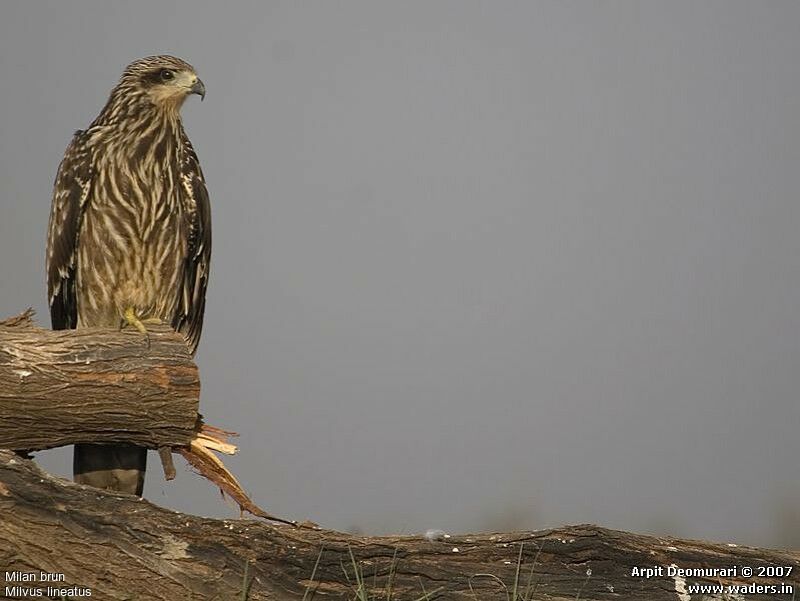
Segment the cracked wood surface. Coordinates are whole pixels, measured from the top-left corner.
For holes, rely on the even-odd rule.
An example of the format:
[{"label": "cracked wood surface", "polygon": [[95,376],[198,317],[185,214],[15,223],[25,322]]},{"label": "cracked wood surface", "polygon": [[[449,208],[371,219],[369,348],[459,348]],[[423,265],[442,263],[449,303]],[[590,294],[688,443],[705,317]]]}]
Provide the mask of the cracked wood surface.
[{"label": "cracked wood surface", "polygon": [[[509,601],[519,565],[518,593],[531,592],[530,599],[575,600],[689,601],[683,588],[694,583],[719,584],[719,580],[632,577],[631,568],[676,565],[680,567],[794,566],[793,575],[783,581],[799,586],[800,553],[633,534],[586,525],[516,533],[456,535],[431,541],[423,536],[358,537],[316,528],[275,525],[259,520],[214,520],[169,511],[135,497],[88,488],[45,474],[31,461],[0,450],[0,576],[9,571],[65,573],[66,585],[91,588],[92,598],[115,600],[240,599],[246,563],[251,600],[288,600],[315,599],[354,599],[358,579],[363,581],[369,599],[404,601],[431,599]],[[777,584],[779,578],[722,579],[722,584]],[[792,599],[791,595],[744,595],[747,600]],[[726,599],[722,595],[705,599]]]},{"label": "cracked wood surface", "polygon": [[0,323],[0,448],[23,450],[39,450],[82,442],[128,442],[155,449],[188,445],[195,435],[200,389],[198,370],[182,337],[166,325],[149,326],[149,343],[142,334],[131,330],[95,329],[52,331],[36,327],[31,320],[32,311]]}]

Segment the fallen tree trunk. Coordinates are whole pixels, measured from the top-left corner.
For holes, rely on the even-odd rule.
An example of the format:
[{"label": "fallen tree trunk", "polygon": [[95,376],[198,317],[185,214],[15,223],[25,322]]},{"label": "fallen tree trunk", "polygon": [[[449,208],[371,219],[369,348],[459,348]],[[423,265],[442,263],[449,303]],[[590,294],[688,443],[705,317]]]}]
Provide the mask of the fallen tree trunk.
[{"label": "fallen tree trunk", "polygon": [[39,450],[82,442],[127,442],[151,448],[187,446],[195,436],[200,389],[198,370],[181,335],[174,333],[169,326],[149,326],[149,340],[136,331],[91,328],[78,330],[53,331],[35,327],[28,313],[0,322],[0,448],[23,450]]},{"label": "fallen tree trunk", "polygon": [[[509,601],[516,587],[517,599],[683,601],[708,599],[793,599],[787,587],[799,586],[800,554],[720,544],[636,535],[587,525],[505,534],[357,537],[311,527],[277,526],[254,520],[212,520],[161,509],[135,497],[85,487],[44,474],[32,462],[0,450],[0,577],[5,571],[5,587],[59,587],[73,590],[63,594],[77,600],[90,591],[92,598],[116,600],[241,599],[244,586],[247,600],[374,599],[402,601],[421,599]],[[691,594],[688,588],[697,583],[721,586],[774,586],[760,594],[730,593]],[[669,565],[681,568],[739,568],[738,574],[702,578],[668,575]],[[792,568],[792,573],[779,578],[758,574],[758,568]],[[663,573],[646,577],[632,568],[660,568]],[[34,574],[32,582],[8,581],[20,574]],[[742,574],[743,565],[757,570],[751,578]],[[43,582],[42,572],[61,582]]]}]

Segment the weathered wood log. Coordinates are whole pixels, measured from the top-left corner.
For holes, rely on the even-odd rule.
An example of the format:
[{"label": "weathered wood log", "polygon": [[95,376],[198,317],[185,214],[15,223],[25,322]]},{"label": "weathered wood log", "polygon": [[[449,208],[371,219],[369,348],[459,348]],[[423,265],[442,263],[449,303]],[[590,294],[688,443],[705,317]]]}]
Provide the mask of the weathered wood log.
[{"label": "weathered wood log", "polygon": [[89,329],[61,331],[47,330],[33,326],[30,312],[0,323],[0,449],[39,450],[82,442],[127,442],[154,449],[188,445],[195,435],[200,389],[198,370],[182,337],[167,326],[151,325],[147,338],[135,330]]},{"label": "weathered wood log", "polygon": [[31,451],[78,443],[126,442],[158,450],[168,481],[176,476],[170,453],[178,452],[202,475],[218,486],[245,511],[277,521],[283,521],[260,508],[250,499],[236,479],[210,449],[232,454],[237,448],[227,442],[227,436],[236,434],[203,424],[197,412],[200,388],[198,372],[183,338],[166,325],[149,325],[147,338],[138,332],[99,328],[53,331],[34,327],[31,310],[0,323],[0,449]]},{"label": "weathered wood log", "polygon": [[[40,472],[33,462],[4,451],[0,453],[0,577],[7,575],[3,586],[74,588],[64,594],[76,600],[89,589],[93,598],[115,600],[240,599],[246,585],[248,601],[330,599],[496,601],[515,599],[668,601],[793,599],[787,587],[800,587],[800,553],[637,535],[586,525],[505,534],[356,537],[312,527],[276,526],[253,520],[214,520],[175,513],[131,496],[90,489]],[[755,594],[724,592],[693,594],[689,587],[696,585],[778,587]],[[738,566],[738,574],[700,577],[668,575],[669,566],[728,570]],[[793,572],[780,578],[758,574],[759,568],[790,568]],[[636,574],[633,568],[660,568],[663,574]],[[33,573],[34,581],[8,581],[10,576]],[[42,582],[41,572],[61,579],[57,584]],[[751,578],[742,574],[742,566],[757,570]]]}]

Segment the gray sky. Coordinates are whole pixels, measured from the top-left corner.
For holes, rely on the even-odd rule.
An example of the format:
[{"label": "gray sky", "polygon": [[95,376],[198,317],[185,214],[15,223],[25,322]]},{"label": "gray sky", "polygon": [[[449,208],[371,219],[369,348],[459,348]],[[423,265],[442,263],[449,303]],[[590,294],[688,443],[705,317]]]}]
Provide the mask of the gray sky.
[{"label": "gray sky", "polygon": [[[194,64],[209,90],[205,103],[188,101],[183,118],[207,177],[213,208],[214,253],[204,333],[198,356],[203,384],[201,410],[210,423],[240,432],[241,455],[228,462],[258,503],[273,513],[346,530],[418,532],[433,527],[456,531],[594,522],[611,527],[771,545],[790,543],[785,527],[800,528],[798,473],[800,360],[800,71],[800,3],[666,0],[659,2],[344,2],[196,3],[48,2],[4,3],[0,20],[0,315],[15,314],[32,303],[48,326],[43,273],[45,236],[53,177],[71,133],[94,119],[126,63],[152,53],[174,53]],[[153,454],[145,495],[160,504],[210,516],[236,515],[212,487],[184,469],[175,483],[165,484]],[[68,475],[72,450],[40,454],[46,468]]]}]

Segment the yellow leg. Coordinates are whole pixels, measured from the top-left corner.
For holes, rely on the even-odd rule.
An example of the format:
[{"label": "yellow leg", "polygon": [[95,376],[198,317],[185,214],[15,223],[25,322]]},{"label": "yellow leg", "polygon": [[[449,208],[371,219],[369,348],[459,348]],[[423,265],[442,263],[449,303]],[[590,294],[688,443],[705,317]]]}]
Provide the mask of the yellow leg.
[{"label": "yellow leg", "polygon": [[146,328],[144,324],[138,317],[133,307],[127,307],[124,313],[124,319],[127,324],[132,326],[136,328],[141,334],[147,335],[148,333]]},{"label": "yellow leg", "polygon": [[144,324],[137,315],[133,307],[127,307],[123,315],[124,319],[124,322],[131,326],[135,327],[138,331],[144,335],[148,349],[150,348],[150,336]]}]

